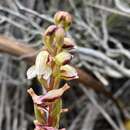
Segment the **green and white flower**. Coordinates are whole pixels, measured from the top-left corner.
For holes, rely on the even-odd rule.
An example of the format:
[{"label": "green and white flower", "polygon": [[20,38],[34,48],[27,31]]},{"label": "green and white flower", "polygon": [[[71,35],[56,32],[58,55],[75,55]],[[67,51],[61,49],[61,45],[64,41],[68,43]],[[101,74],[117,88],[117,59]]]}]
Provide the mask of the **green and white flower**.
[{"label": "green and white flower", "polygon": [[27,71],[27,78],[30,79],[31,79],[37,76],[41,76],[43,79],[47,80],[50,76],[52,73],[51,64],[52,58],[47,51],[41,51],[37,56],[36,58],[35,65],[31,66]]}]

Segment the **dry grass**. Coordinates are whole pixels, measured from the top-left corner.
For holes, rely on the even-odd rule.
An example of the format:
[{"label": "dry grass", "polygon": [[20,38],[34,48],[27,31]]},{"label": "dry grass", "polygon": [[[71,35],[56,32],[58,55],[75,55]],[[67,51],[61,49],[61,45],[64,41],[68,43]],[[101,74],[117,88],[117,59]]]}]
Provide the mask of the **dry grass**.
[{"label": "dry grass", "polygon": [[[110,0],[109,1],[103,0],[61,0],[47,0],[49,1],[41,0],[24,0],[20,1],[16,0],[0,0],[0,34],[13,38],[23,43],[27,43],[28,46],[36,49],[40,49],[42,43],[41,38],[41,34],[48,25],[53,23],[52,17],[55,12],[59,10],[65,10],[71,12],[74,18],[74,22],[70,32],[66,35],[72,36],[76,42],[78,46],[75,58],[73,62],[76,66],[84,68],[96,77],[100,81],[104,84],[106,89],[112,92],[115,97],[119,97],[124,107],[125,115],[130,118],[130,105],[129,101],[130,95],[130,87],[129,89],[130,81],[130,61],[129,63],[130,55],[130,36],[129,38],[130,15],[116,7],[114,1]],[[20,59],[27,57],[25,55],[18,57],[0,53],[0,58],[0,130],[28,130],[32,129],[33,112],[30,100],[27,95],[26,91],[28,86],[32,85],[38,87],[38,85],[35,80],[33,83],[26,80],[26,70],[28,65]],[[72,83],[73,88],[70,91],[64,98],[64,105],[68,106],[72,109],[68,114],[64,115],[61,124],[69,130],[107,130],[124,130],[121,118],[119,116],[118,110],[112,102],[105,97],[96,93],[91,90],[86,90],[83,86]]]}]

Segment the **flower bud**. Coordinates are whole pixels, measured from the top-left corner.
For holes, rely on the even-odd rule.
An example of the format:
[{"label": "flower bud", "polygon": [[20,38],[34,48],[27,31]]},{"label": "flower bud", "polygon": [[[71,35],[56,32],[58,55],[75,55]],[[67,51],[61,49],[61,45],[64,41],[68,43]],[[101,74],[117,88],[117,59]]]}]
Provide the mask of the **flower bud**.
[{"label": "flower bud", "polygon": [[44,33],[44,37],[43,38],[45,45],[52,44],[53,40],[54,40],[55,32],[57,28],[56,25],[51,25],[51,27],[50,25]]},{"label": "flower bud", "polygon": [[37,56],[36,58],[35,65],[34,65],[28,69],[27,74],[28,79],[31,79],[37,76],[43,76],[43,78],[47,80],[50,76],[52,72],[52,70],[50,65],[52,61],[52,58],[47,51],[41,51]]},{"label": "flower bud", "polygon": [[62,52],[56,55],[55,60],[56,64],[61,65],[67,64],[72,58],[72,55],[69,53],[65,51]]},{"label": "flower bud", "polygon": [[56,13],[54,17],[55,24],[61,26],[66,30],[69,28],[72,22],[72,18],[70,14],[68,12],[62,11],[60,11]]},{"label": "flower bud", "polygon": [[56,42],[60,47],[62,45],[64,40],[64,34],[65,36],[64,31],[65,30],[61,27],[58,27],[55,32],[55,38]]},{"label": "flower bud", "polygon": [[64,40],[64,42],[62,48],[65,49],[69,50],[77,48],[76,47],[76,45],[74,41],[70,38],[65,37]]},{"label": "flower bud", "polygon": [[68,80],[77,79],[78,77],[78,75],[76,69],[69,65],[64,65],[63,67],[62,65],[60,69],[61,73],[60,71],[61,75],[60,73],[61,79]]}]

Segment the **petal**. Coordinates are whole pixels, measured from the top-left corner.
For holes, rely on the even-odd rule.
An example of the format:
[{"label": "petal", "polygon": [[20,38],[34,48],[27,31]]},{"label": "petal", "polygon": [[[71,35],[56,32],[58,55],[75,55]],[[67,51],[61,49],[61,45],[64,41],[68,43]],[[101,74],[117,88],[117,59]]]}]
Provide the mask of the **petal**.
[{"label": "petal", "polygon": [[52,73],[52,69],[50,67],[46,67],[44,72],[43,77],[45,80],[49,79],[49,78]]},{"label": "petal", "polygon": [[32,78],[36,77],[36,71],[35,66],[31,66],[27,71],[27,77],[28,79],[32,79]]},{"label": "petal", "polygon": [[43,75],[45,74],[45,70],[46,71],[44,66],[41,66],[40,68],[40,66],[36,68],[36,72],[38,76]]},{"label": "petal", "polygon": [[49,53],[46,51],[41,51],[41,53],[40,51],[38,55],[37,55],[35,63],[36,67],[37,70],[41,69],[46,63],[47,62]]},{"label": "petal", "polygon": [[53,35],[55,32],[57,28],[57,26],[55,25],[50,25],[46,30],[44,33],[44,36],[47,36],[45,35],[49,36]]},{"label": "petal", "polygon": [[32,88],[28,89],[27,91],[30,95],[32,98],[34,103],[38,105],[40,104],[44,104],[43,103],[41,100],[43,96],[38,96],[34,91]]},{"label": "petal", "polygon": [[51,67],[47,64],[50,64],[51,60],[50,62],[51,58],[48,52],[46,51],[41,51],[37,56],[36,61],[35,65],[36,63],[36,71],[37,75],[45,75],[45,79],[48,79],[51,73]]},{"label": "petal", "polygon": [[58,89],[55,89],[50,91],[45,95],[43,96],[42,100],[46,101],[49,102],[47,101],[52,101],[56,99],[61,97],[65,91],[69,89],[71,87],[67,84],[65,84],[62,88]]},{"label": "petal", "polygon": [[51,27],[50,25],[44,33],[44,36],[43,37],[44,43],[46,47],[52,47],[50,45],[53,43],[55,31],[57,28],[57,26],[55,25],[51,25]]},{"label": "petal", "polygon": [[65,30],[61,27],[58,27],[55,33],[55,37],[56,43],[60,46],[62,46],[64,39],[64,34],[65,36],[64,31]]}]

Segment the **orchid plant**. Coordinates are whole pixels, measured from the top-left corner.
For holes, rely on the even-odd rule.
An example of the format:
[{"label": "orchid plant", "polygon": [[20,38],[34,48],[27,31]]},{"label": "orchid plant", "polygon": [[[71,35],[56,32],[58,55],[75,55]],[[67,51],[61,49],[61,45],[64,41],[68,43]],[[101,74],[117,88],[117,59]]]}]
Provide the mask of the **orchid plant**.
[{"label": "orchid plant", "polygon": [[38,54],[36,58],[35,64],[28,69],[27,72],[27,79],[31,79],[36,77],[40,83],[43,89],[43,95],[37,95],[32,88],[28,89],[28,92],[32,98],[34,105],[35,118],[34,122],[35,126],[35,130],[57,130],[59,129],[59,125],[60,117],[61,113],[65,111],[67,109],[62,109],[62,101],[61,97],[65,91],[66,91],[71,87],[66,83],[63,87],[59,88],[59,84],[62,79],[66,80],[70,80],[78,78],[78,75],[75,69],[75,68],[68,64],[73,57],[70,52],[70,50],[75,48],[76,47],[74,42],[71,38],[67,37],[66,36],[66,32],[69,28],[72,22],[72,18],[70,14],[66,12],[62,11],[60,11],[55,14],[54,19],[55,25],[50,25],[46,30],[43,35],[43,39],[44,47]]}]

